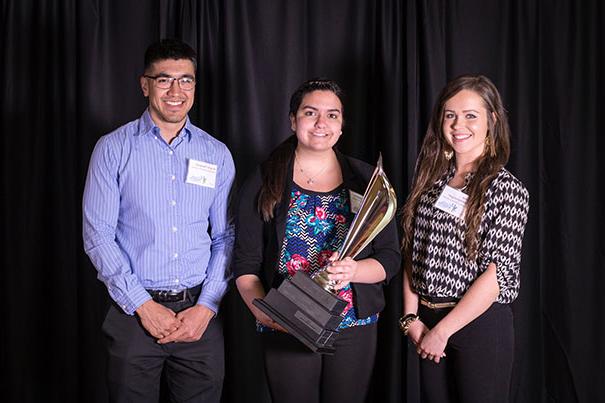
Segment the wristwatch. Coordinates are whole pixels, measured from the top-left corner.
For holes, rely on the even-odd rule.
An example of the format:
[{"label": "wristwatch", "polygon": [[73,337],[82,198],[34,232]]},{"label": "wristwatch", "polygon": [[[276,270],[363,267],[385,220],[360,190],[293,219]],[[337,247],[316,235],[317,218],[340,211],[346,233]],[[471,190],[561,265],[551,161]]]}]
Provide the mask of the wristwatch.
[{"label": "wristwatch", "polygon": [[403,333],[403,334],[407,336],[410,325],[415,321],[419,319],[419,316],[416,314],[410,313],[403,316],[399,319],[399,325],[400,329]]}]

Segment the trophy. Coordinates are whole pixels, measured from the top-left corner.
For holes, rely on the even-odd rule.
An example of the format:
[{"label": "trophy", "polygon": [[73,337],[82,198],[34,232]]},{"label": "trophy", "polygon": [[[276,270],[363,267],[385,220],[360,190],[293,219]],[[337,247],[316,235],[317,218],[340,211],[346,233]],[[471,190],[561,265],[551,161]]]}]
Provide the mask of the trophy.
[{"label": "trophy", "polygon": [[[338,328],[343,318],[341,314],[348,303],[337,296],[334,288],[336,281],[328,279],[329,263],[311,276],[299,270],[291,279],[285,279],[277,289],[272,288],[263,299],[255,299],[252,303],[314,352],[329,354],[334,352],[333,344],[338,334]],[[359,209],[338,252],[340,259],[357,256],[382,230],[393,218],[396,208],[396,195],[383,170],[381,156],[363,196]]]}]

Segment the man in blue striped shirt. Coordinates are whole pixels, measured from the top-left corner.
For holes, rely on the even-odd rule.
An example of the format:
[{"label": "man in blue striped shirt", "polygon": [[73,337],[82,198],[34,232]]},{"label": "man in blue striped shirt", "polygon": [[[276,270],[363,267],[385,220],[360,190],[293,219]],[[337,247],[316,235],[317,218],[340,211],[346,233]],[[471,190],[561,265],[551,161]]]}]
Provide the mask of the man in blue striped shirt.
[{"label": "man in blue striped shirt", "polygon": [[109,350],[108,385],[111,401],[158,401],[161,374],[164,370],[171,397],[174,401],[219,402],[224,371],[222,328],[215,317],[230,276],[228,269],[234,238],[232,222],[228,214],[228,201],[235,174],[233,158],[225,145],[191,123],[187,114],[194,102],[196,61],[195,51],[181,41],[166,39],[150,46],[145,53],[145,71],[140,80],[143,93],[149,100],[149,106],[139,119],[126,124],[99,140],[91,157],[83,199],[83,234],[85,249],[114,302],[103,324]]}]

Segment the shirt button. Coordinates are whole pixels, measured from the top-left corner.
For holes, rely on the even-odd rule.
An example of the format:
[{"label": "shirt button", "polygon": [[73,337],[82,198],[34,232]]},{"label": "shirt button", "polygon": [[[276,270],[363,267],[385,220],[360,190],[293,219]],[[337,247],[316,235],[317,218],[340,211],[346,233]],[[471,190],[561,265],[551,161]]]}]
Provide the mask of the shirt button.
[{"label": "shirt button", "polygon": [[171,175],[171,179],[173,182],[176,178],[176,176],[175,175]]},{"label": "shirt button", "polygon": [[168,152],[169,155],[173,155],[173,151],[171,150],[169,151]]},{"label": "shirt button", "polygon": [[175,226],[172,227],[172,232],[177,232],[177,227]]},{"label": "shirt button", "polygon": [[179,279],[175,279],[174,281],[175,283],[179,283]]},{"label": "shirt button", "polygon": [[176,201],[175,200],[171,200],[170,202],[171,206],[175,206],[176,205]]},{"label": "shirt button", "polygon": [[174,259],[178,258],[178,253],[174,253],[173,256],[173,258],[176,258]]}]

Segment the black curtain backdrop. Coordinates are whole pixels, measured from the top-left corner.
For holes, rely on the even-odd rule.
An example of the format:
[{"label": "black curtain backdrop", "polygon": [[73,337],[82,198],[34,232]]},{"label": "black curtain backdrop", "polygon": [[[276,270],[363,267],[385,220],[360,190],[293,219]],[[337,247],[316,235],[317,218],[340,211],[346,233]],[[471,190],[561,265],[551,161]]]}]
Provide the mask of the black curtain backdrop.
[{"label": "black curtain backdrop", "polygon": [[[387,172],[396,187],[400,204],[406,197],[416,157],[437,92],[450,79],[462,73],[481,73],[491,78],[500,89],[509,113],[512,131],[512,157],[507,167],[528,186],[531,196],[530,219],[525,233],[521,294],[514,304],[516,343],[511,402],[605,402],[605,369],[603,297],[605,241],[598,228],[605,226],[602,165],[597,162],[605,141],[597,133],[604,107],[604,29],[605,11],[602,1],[538,0],[484,1],[480,0],[373,1],[172,0],[137,1],[81,0],[1,0],[0,5],[0,92],[2,143],[2,253],[0,295],[1,400],[7,402],[106,402],[104,347],[100,328],[109,300],[81,246],[81,195],[90,154],[97,138],[141,114],[146,105],[138,84],[145,47],[163,37],[179,37],[199,51],[197,101],[190,115],[193,122],[229,145],[236,163],[239,181],[289,133],[288,97],[300,82],[317,75],[338,80],[346,91],[345,112],[346,126],[339,146],[344,152],[373,163],[382,151]],[[223,402],[269,402],[257,340],[250,315],[233,289],[226,295],[221,312],[226,328],[226,372]],[[378,354],[369,402],[417,402],[417,357],[397,329],[396,321],[401,312],[401,276],[387,288],[387,307],[380,319]]]}]

